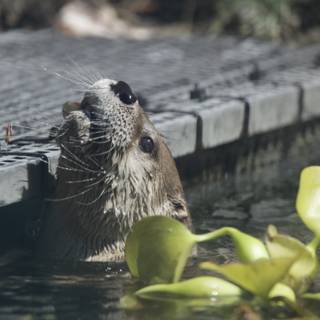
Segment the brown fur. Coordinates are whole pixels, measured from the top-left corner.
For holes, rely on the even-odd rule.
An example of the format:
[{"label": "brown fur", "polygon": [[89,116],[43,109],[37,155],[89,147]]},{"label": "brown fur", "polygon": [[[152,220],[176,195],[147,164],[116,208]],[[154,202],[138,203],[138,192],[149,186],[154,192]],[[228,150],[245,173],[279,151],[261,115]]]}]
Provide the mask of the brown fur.
[{"label": "brown fur", "polygon": [[[59,161],[57,186],[55,195],[56,201],[52,202],[51,207],[46,216],[39,243],[38,251],[40,255],[61,259],[106,261],[123,259],[124,240],[134,223],[145,216],[154,215],[163,215],[175,217],[190,225],[190,220],[179,176],[173,159],[167,146],[142,109],[137,102],[129,106],[119,103],[108,88],[108,79],[97,87],[93,87],[79,107],[75,104],[65,112],[66,119],[61,129],[57,140],[61,147],[61,155]],[[95,122],[101,125],[101,139],[96,141],[92,128],[94,121],[88,118],[86,109],[92,105],[104,116]],[[142,152],[140,143],[143,136],[149,136],[154,141],[154,150],[150,153]]]}]

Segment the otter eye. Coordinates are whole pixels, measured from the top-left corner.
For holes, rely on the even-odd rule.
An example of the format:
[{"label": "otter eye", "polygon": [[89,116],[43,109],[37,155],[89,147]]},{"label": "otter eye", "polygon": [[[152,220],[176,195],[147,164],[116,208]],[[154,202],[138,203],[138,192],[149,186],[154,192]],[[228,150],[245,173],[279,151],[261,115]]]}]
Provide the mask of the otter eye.
[{"label": "otter eye", "polygon": [[154,142],[151,137],[147,136],[143,136],[140,140],[140,141],[139,145],[141,150],[146,153],[151,153],[154,149]]}]

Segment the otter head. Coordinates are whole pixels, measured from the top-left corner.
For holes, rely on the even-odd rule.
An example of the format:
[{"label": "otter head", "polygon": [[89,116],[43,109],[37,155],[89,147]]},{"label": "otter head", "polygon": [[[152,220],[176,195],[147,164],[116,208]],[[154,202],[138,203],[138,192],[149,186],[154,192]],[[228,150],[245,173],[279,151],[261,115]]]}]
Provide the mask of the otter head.
[{"label": "otter head", "polygon": [[137,98],[126,82],[103,79],[93,84],[85,95],[81,103],[69,103],[65,105],[64,110],[65,121],[58,135],[57,140],[61,147],[58,174],[57,198],[66,199],[59,202],[59,210],[65,213],[65,224],[69,226],[69,232],[77,232],[103,247],[116,242],[123,242],[132,225],[141,218],[152,215],[160,215],[171,216],[189,224],[189,217],[179,176],[174,161],[166,144],[141,107]]}]

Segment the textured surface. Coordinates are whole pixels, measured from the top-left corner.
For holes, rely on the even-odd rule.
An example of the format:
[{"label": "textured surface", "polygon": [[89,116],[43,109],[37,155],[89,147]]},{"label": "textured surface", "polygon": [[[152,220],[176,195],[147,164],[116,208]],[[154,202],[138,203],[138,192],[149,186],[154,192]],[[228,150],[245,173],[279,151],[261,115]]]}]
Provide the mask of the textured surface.
[{"label": "textured surface", "polygon": [[167,142],[170,149],[174,157],[177,157],[193,153],[196,149],[196,131],[197,123],[196,118],[190,115],[176,112],[162,112],[151,115],[151,120],[152,120]]},{"label": "textured surface", "polygon": [[[65,37],[50,30],[36,32],[11,32],[0,35],[0,68],[2,80],[0,84],[0,123],[1,129],[11,123],[15,139],[27,136],[47,136],[50,128],[61,121],[61,107],[64,102],[81,99],[88,85],[101,77],[126,80],[139,94],[140,98],[155,124],[166,139],[175,157],[191,154],[202,148],[210,148],[237,140],[240,136],[265,132],[295,123],[300,120],[308,120],[320,116],[318,103],[320,78],[319,65],[320,46],[316,45],[305,48],[289,48],[253,40],[200,38],[158,39],[144,42],[123,40],[87,39],[76,39]],[[0,205],[6,205],[24,199],[43,195],[43,184],[47,179],[46,172],[54,173],[58,150],[54,144],[43,145],[29,144],[22,147],[15,145],[7,146],[2,140],[0,163]],[[16,154],[7,155],[8,151]]]},{"label": "textured surface", "polygon": [[248,101],[250,105],[249,134],[253,134],[265,132],[294,123],[298,116],[299,106],[298,107],[299,95],[297,87],[287,86],[267,86],[258,89],[253,94],[248,96]]},{"label": "textured surface", "polygon": [[199,112],[200,115],[203,121],[203,132],[202,136],[203,140],[203,147],[206,148],[214,147],[229,142],[234,141],[239,138],[243,130],[245,111],[245,107],[243,102],[238,100],[231,100],[229,101],[221,102],[217,105],[210,108],[205,109]]}]

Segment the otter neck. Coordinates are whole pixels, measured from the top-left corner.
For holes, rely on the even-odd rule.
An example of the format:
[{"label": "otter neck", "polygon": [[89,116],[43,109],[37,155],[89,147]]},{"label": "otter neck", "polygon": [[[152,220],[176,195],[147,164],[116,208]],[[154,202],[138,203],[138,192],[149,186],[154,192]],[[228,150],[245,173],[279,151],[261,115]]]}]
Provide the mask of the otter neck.
[{"label": "otter neck", "polygon": [[[127,234],[135,222],[145,216],[158,214],[171,215],[170,208],[165,206],[165,194],[158,191],[162,189],[162,181],[154,181],[152,177],[138,176],[132,168],[132,164],[127,152],[117,152],[108,157],[88,160],[81,156],[82,162],[74,171],[67,154],[60,157],[58,175],[58,182],[56,194],[57,199],[71,198],[57,203],[55,213],[60,215],[67,232],[76,237],[80,237],[91,246],[93,251],[100,251],[119,242],[123,242]],[[63,170],[68,166],[72,170]],[[145,197],[147,193],[151,197]],[[63,180],[59,178],[63,175]]]}]

